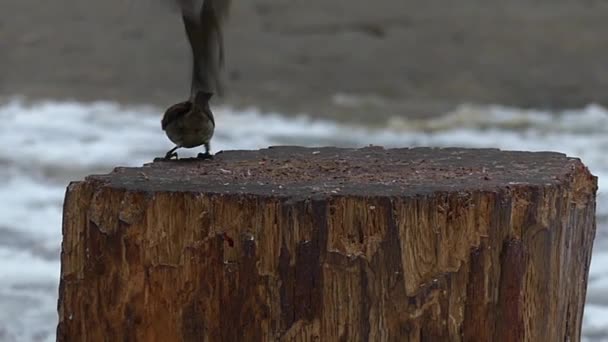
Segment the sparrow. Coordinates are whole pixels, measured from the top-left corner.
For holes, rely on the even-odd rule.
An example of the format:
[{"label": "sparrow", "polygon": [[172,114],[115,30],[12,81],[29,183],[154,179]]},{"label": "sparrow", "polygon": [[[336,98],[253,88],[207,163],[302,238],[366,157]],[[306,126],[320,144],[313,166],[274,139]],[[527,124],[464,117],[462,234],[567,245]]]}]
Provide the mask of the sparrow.
[{"label": "sparrow", "polygon": [[211,93],[199,92],[194,99],[194,101],[186,101],[178,103],[168,108],[163,117],[161,123],[162,128],[168,137],[176,146],[165,154],[165,159],[170,159],[174,157],[178,157],[175,151],[180,147],[191,148],[204,145],[205,149],[205,154],[199,153],[198,158],[210,158],[210,141],[215,129],[215,121],[208,102],[212,95]]},{"label": "sparrow", "polygon": [[165,112],[161,121],[161,126],[169,138],[176,146],[165,154],[165,159],[177,158],[176,149],[181,148],[193,148],[201,145],[205,145],[205,154],[199,153],[198,158],[210,158],[210,141],[213,135],[215,127],[214,117],[208,102],[215,93],[222,95],[223,91],[220,79],[220,71],[224,63],[224,50],[222,28],[230,7],[231,0],[176,0],[181,12],[186,34],[192,53],[192,73],[190,98],[186,101],[172,105]]}]

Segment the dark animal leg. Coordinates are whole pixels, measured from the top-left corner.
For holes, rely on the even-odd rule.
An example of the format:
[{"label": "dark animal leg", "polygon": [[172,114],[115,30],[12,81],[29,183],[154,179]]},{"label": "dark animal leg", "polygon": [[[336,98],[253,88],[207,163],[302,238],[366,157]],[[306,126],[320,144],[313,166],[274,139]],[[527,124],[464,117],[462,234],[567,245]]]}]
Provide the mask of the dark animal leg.
[{"label": "dark animal leg", "polygon": [[206,143],[204,144],[205,148],[205,153],[199,153],[197,156],[197,158],[202,159],[212,159],[213,157],[210,153],[210,144],[208,143]]},{"label": "dark animal leg", "polygon": [[181,146],[175,146],[174,148],[167,152],[164,158],[165,160],[169,160],[173,158],[174,156],[177,160],[178,158],[178,156],[176,152],[175,151]]}]

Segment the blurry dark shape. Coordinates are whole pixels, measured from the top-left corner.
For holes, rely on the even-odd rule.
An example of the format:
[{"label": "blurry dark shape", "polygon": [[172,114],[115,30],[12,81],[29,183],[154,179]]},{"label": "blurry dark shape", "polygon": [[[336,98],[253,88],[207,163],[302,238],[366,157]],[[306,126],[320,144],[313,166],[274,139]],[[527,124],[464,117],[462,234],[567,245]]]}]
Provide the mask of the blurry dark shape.
[{"label": "blurry dark shape", "polygon": [[199,91],[210,93],[222,93],[222,88],[219,72],[224,62],[224,49],[222,27],[228,13],[230,4],[230,0],[177,0],[182,13],[182,17],[189,42],[192,49],[193,61],[191,95],[192,100]]},{"label": "blurry dark shape", "polygon": [[214,93],[223,93],[219,74],[224,62],[224,51],[222,29],[223,23],[227,16],[231,0],[177,0],[180,7],[186,32],[192,51],[193,59],[191,89],[190,100],[171,106],[165,113],[161,124],[169,139],[177,145],[167,153],[165,158],[170,159],[177,156],[176,150],[181,147],[190,148],[205,145],[205,154],[199,154],[199,157],[210,157],[210,140],[213,135],[215,124],[214,118],[208,102]]}]

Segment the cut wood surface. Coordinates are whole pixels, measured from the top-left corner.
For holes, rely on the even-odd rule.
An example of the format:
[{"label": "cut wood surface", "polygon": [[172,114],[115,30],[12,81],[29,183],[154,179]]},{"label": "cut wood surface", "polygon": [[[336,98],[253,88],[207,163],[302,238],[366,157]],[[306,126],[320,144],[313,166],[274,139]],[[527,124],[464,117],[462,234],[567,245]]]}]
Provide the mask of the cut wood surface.
[{"label": "cut wood surface", "polygon": [[508,152],[491,149],[384,149],[376,146],[360,149],[276,147],[257,151],[233,151],[218,153],[213,160],[158,161],[141,167],[117,168],[111,174],[90,176],[69,186],[65,198],[58,334],[58,341],[579,341],[590,258],[595,230],[595,199],[597,180],[579,160],[557,153]]}]

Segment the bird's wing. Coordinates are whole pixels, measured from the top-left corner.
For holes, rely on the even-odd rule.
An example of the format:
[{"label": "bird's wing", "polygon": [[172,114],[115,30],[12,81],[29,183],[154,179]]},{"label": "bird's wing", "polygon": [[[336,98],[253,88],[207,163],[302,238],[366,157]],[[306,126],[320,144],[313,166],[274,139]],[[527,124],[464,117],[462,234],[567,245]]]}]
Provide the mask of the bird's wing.
[{"label": "bird's wing", "polygon": [[212,95],[211,93],[199,92],[195,95],[192,106],[203,113],[211,123],[215,126],[214,116],[209,106],[209,101]]},{"label": "bird's wing", "polygon": [[222,89],[220,79],[220,69],[223,65],[224,59],[224,55],[223,36],[222,31],[224,23],[227,18],[231,1],[229,0],[179,0],[182,11],[182,15],[188,39],[192,49],[193,59],[192,81],[191,94],[192,100],[197,92],[217,93],[221,93]]},{"label": "bird's wing", "polygon": [[173,105],[166,110],[164,115],[161,121],[161,126],[164,131],[167,126],[190,111],[192,107],[192,103],[189,101],[184,101],[186,102],[181,102]]},{"label": "bird's wing", "polygon": [[207,118],[213,125],[215,128],[215,122],[213,114],[211,110],[207,107],[204,113]]}]

